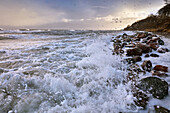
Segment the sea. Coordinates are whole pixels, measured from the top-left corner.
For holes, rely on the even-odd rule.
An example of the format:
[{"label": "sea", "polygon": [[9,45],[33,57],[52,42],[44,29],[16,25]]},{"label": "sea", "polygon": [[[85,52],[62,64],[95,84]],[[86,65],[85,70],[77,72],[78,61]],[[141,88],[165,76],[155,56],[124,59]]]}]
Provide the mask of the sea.
[{"label": "sea", "polygon": [[[6,30],[0,31],[0,113],[121,113],[143,113],[153,112],[153,105],[160,105],[167,108],[170,108],[170,96],[168,96],[164,99],[160,100],[152,98],[150,100],[147,109],[143,110],[134,104],[134,98],[129,84],[124,82],[128,73],[127,69],[127,65],[122,62],[123,57],[119,55],[113,55],[113,41],[112,43],[111,38],[124,33],[133,34],[136,32],[128,31],[104,31],[82,30],[56,30],[44,29],[40,30],[34,29],[21,29],[19,30]],[[152,58],[153,65],[158,64],[164,65],[170,67],[170,51],[164,54],[161,54],[159,58]],[[170,39],[163,37],[165,44],[164,46],[170,50]],[[164,78],[170,85],[170,74],[168,77]],[[170,87],[169,92],[170,94]]]}]

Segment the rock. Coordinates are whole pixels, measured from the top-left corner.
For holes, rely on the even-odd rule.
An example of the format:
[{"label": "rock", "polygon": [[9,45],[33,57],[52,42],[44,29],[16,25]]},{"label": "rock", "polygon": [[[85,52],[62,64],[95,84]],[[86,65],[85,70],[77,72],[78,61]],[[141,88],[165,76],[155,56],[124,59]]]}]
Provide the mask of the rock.
[{"label": "rock", "polygon": [[150,72],[152,68],[152,64],[150,60],[145,60],[141,66],[142,66],[142,69]]},{"label": "rock", "polygon": [[[139,74],[141,72],[145,72],[143,71],[142,70],[138,64],[132,64],[128,66],[127,70],[136,74],[136,73]],[[136,80],[137,80],[137,79],[136,78]]]},{"label": "rock", "polygon": [[0,54],[3,54],[7,52],[3,50],[2,50],[1,49]]},{"label": "rock", "polygon": [[152,36],[148,36],[147,39],[147,40],[151,40],[152,38]]},{"label": "rock", "polygon": [[149,54],[147,54],[143,57],[149,57]]},{"label": "rock", "polygon": [[147,41],[147,44],[151,43],[156,42],[160,39],[158,36],[157,38],[151,39]]},{"label": "rock", "polygon": [[139,56],[133,56],[133,58],[132,59],[136,62],[138,62],[142,60],[143,59]]},{"label": "rock", "polygon": [[159,57],[159,55],[155,54],[154,55],[153,53],[149,55],[152,57]]},{"label": "rock", "polygon": [[159,46],[158,43],[153,42],[149,44],[150,48],[155,49],[153,50],[157,50]]},{"label": "rock", "polygon": [[133,58],[128,58],[124,60],[129,64],[134,64],[135,62]]},{"label": "rock", "polygon": [[169,76],[165,73],[162,73],[158,71],[152,71],[152,76],[154,76],[165,77]]},{"label": "rock", "polygon": [[166,96],[168,95],[168,83],[162,79],[155,77],[149,77],[141,79],[139,83],[138,82],[137,87],[147,93],[151,93],[152,94],[154,98],[161,99],[162,99]]},{"label": "rock", "polygon": [[148,33],[138,33],[137,36],[137,38],[143,38],[147,37]]},{"label": "rock", "polygon": [[135,91],[137,92],[133,93],[133,96],[137,98],[134,100],[134,101],[136,105],[143,108],[144,109],[145,109],[147,104],[148,104],[149,98],[144,92],[140,91]]},{"label": "rock", "polygon": [[142,49],[136,47],[132,49],[127,49],[127,56],[141,56],[142,54]]},{"label": "rock", "polygon": [[164,45],[164,41],[160,39],[158,41],[159,45]]},{"label": "rock", "polygon": [[118,39],[114,42],[117,43],[121,43],[121,40]]},{"label": "rock", "polygon": [[125,32],[122,36],[123,39],[127,38],[128,36]]},{"label": "rock", "polygon": [[155,105],[154,104],[155,113],[170,113],[170,110],[167,109],[161,106]]},{"label": "rock", "polygon": [[128,44],[124,42],[125,43],[122,43],[121,47],[123,48],[124,47]]},{"label": "rock", "polygon": [[149,46],[145,44],[139,43],[138,42],[136,46],[141,49],[142,49],[142,53],[147,53],[151,52],[151,50]]},{"label": "rock", "polygon": [[127,47],[135,47],[136,46],[133,42],[132,44],[126,45],[124,46]]},{"label": "rock", "polygon": [[131,40],[131,38],[125,38],[124,41],[126,42],[130,42]]},{"label": "rock", "polygon": [[168,52],[170,51],[166,48],[160,48],[157,50],[159,53],[163,53]]},{"label": "rock", "polygon": [[153,69],[157,71],[169,72],[168,71],[168,67],[160,65],[156,65]]}]

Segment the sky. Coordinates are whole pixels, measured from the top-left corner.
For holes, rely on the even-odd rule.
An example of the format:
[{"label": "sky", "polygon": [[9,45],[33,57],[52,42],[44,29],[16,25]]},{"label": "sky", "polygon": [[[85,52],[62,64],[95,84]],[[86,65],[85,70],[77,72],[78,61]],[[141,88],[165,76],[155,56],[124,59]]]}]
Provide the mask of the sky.
[{"label": "sky", "polygon": [[25,28],[48,29],[81,29],[86,30],[84,29],[101,30],[117,30],[122,29],[128,25],[130,25],[134,22],[138,20],[142,19],[153,13],[154,14],[162,7],[164,6],[164,0],[0,0],[0,28],[12,29]]}]

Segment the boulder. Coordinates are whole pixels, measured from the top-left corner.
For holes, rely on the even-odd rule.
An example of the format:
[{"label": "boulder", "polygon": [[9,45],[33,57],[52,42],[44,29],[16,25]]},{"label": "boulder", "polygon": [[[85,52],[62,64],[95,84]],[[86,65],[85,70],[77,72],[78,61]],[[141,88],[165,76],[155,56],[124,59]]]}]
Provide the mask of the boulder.
[{"label": "boulder", "polygon": [[135,62],[133,58],[128,58],[124,60],[129,64],[134,64]]},{"label": "boulder", "polygon": [[164,41],[160,39],[158,41],[159,45],[164,45]]},{"label": "boulder", "polygon": [[166,96],[168,95],[168,84],[165,80],[155,77],[149,77],[141,79],[137,85],[137,87],[147,93],[151,93],[152,94],[154,98],[161,99],[162,99]]},{"label": "boulder", "polygon": [[124,41],[126,42],[130,42],[131,40],[131,38],[125,38]]},{"label": "boulder", "polygon": [[159,53],[163,53],[168,52],[170,51],[166,48],[160,48],[157,50]]},{"label": "boulder", "polygon": [[147,44],[154,43],[152,42],[156,42],[161,39],[158,37],[157,38],[151,39],[147,41]]},{"label": "boulder", "polygon": [[155,113],[170,113],[170,109],[169,111],[168,109],[161,106],[155,105],[154,104]]},{"label": "boulder", "polygon": [[158,43],[153,42],[149,44],[150,48],[154,50],[157,50],[159,46]]},{"label": "boulder", "polygon": [[121,46],[122,48],[126,46],[128,44],[124,42],[121,44]]},{"label": "boulder", "polygon": [[149,71],[149,73],[152,69],[152,64],[150,60],[145,60],[141,66],[143,70]]},{"label": "boulder", "polygon": [[152,57],[159,57],[159,55],[153,53],[149,55]]},{"label": "boulder", "polygon": [[147,104],[148,104],[149,98],[144,92],[140,91],[135,91],[137,92],[133,93],[133,96],[137,98],[134,100],[134,101],[136,105],[143,108],[144,109],[145,109]]},{"label": "boulder", "polygon": [[138,33],[137,36],[137,38],[146,38],[148,35],[148,33]]},{"label": "boulder", "polygon": [[137,46],[133,43],[126,45],[124,46],[126,47],[133,47]]},{"label": "boulder", "polygon": [[156,65],[153,69],[157,71],[159,71],[168,72],[168,67],[161,65]]},{"label": "boulder", "polygon": [[133,58],[132,59],[136,62],[138,62],[142,60],[143,59],[139,56],[133,56]]},{"label": "boulder", "polygon": [[165,73],[162,73],[158,71],[152,71],[152,76],[154,76],[165,77],[169,76]]},{"label": "boulder", "polygon": [[149,54],[147,54],[143,57],[149,57]]},{"label": "boulder", "polygon": [[142,49],[142,53],[147,53],[151,52],[151,49],[148,45],[140,43],[136,43],[138,44],[136,46],[141,49]]},{"label": "boulder", "polygon": [[142,49],[136,47],[132,49],[127,49],[127,56],[141,56],[142,54]]}]

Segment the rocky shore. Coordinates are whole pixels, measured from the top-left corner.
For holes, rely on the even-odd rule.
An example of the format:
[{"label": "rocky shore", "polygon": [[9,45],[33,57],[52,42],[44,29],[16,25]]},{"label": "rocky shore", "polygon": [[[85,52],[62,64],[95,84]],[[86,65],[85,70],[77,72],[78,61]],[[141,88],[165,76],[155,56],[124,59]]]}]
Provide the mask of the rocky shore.
[{"label": "rocky shore", "polygon": [[[153,64],[151,60],[153,58],[159,58],[160,55],[170,51],[169,50],[168,48],[164,47],[165,42],[164,41],[160,36],[147,32],[136,32],[138,33],[132,35],[128,35],[125,33],[122,35],[117,36],[112,38],[113,46],[114,48],[113,55],[120,55],[122,58],[122,62],[126,64],[127,64],[127,69],[128,75],[127,73],[125,84],[130,84],[133,95],[135,97],[134,102],[139,108],[140,109],[147,109],[147,105],[150,99],[150,98],[154,98],[159,99],[159,100],[164,99],[168,96],[169,85],[165,78],[169,76],[168,69],[169,67],[165,65],[159,64]],[[168,113],[170,112],[169,108],[165,108],[161,106],[157,105],[153,105],[154,112],[159,113]]]}]

